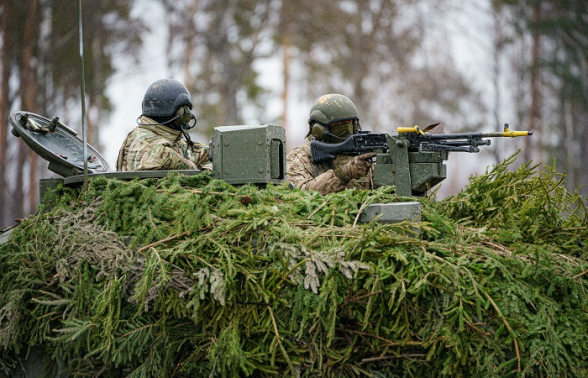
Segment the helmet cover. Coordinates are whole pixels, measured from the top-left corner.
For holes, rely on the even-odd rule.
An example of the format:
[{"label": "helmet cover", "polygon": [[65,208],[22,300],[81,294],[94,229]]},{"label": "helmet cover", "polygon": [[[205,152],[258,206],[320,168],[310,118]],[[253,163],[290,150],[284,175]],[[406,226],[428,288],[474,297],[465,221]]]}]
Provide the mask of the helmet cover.
[{"label": "helmet cover", "polygon": [[328,126],[335,122],[349,120],[359,120],[357,108],[349,98],[340,94],[327,94],[318,98],[312,105],[308,122],[311,125],[316,122],[324,126]]}]

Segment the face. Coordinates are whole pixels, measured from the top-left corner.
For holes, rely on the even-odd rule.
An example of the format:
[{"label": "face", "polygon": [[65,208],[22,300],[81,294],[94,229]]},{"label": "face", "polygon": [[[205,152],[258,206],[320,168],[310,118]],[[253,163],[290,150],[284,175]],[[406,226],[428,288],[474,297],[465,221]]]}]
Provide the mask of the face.
[{"label": "face", "polygon": [[354,133],[354,125],[352,120],[348,120],[346,121],[342,121],[334,123],[329,126],[329,131],[331,135],[327,136],[327,142],[334,143],[342,142],[348,137]]}]

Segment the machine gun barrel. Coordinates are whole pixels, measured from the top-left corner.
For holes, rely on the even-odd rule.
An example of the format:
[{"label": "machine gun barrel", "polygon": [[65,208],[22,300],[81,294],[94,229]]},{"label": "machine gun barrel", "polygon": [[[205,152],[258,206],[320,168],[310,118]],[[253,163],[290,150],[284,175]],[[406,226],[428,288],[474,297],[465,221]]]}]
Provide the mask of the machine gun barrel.
[{"label": "machine gun barrel", "polygon": [[412,146],[417,148],[421,151],[451,151],[475,153],[479,152],[478,146],[491,144],[490,140],[483,138],[502,137],[510,137],[529,136],[533,134],[533,131],[518,131],[510,130],[508,124],[504,124],[504,132],[484,133],[468,133],[446,134],[431,134],[423,131],[417,126],[410,128],[398,128],[397,131],[400,134],[405,134],[407,139],[410,141]]},{"label": "machine gun barrel", "polygon": [[[460,146],[470,146],[471,142],[467,140],[453,140],[449,141],[441,140],[435,140],[436,145],[437,144],[443,145]],[[481,140],[477,140],[476,144],[477,146],[482,145],[491,145],[491,140],[487,139],[479,139]]]}]

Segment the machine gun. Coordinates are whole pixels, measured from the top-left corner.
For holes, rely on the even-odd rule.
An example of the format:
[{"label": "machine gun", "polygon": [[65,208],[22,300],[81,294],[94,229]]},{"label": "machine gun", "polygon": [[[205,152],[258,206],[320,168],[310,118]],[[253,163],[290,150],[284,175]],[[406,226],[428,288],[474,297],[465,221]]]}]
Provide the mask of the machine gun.
[{"label": "machine gun", "polygon": [[438,152],[443,151],[464,152],[475,153],[479,152],[478,146],[491,145],[491,140],[483,138],[500,137],[509,137],[528,136],[534,133],[531,131],[518,131],[510,130],[508,124],[504,124],[504,132],[488,133],[469,133],[447,134],[432,134],[427,132],[440,124],[439,123],[428,126],[424,131],[417,126],[410,128],[397,128],[398,134],[406,134],[406,138],[411,142],[411,147],[417,148],[419,151]]},{"label": "machine gun", "polygon": [[462,152],[475,153],[479,152],[479,146],[490,145],[492,141],[484,138],[531,136],[533,131],[512,131],[506,123],[503,132],[484,133],[433,134],[429,132],[441,123],[436,123],[422,130],[417,126],[410,128],[399,128],[394,132],[386,134],[379,134],[362,131],[349,137],[341,143],[330,144],[314,140],[310,141],[311,155],[312,162],[317,164],[329,162],[335,159],[338,154],[348,153],[360,155],[370,152],[377,152],[374,170],[374,182],[376,186],[395,185],[397,194],[401,196],[422,195],[428,190],[446,178],[446,167],[442,162],[448,158],[448,152]]}]

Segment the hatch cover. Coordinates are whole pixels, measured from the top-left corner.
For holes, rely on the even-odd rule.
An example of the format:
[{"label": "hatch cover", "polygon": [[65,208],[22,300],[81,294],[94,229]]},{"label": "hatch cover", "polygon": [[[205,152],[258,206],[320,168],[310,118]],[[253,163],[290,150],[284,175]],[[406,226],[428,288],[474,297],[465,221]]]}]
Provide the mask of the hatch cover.
[{"label": "hatch cover", "polygon": [[[76,132],[60,122],[57,116],[51,120],[31,112],[18,111],[10,114],[10,123],[12,127],[12,134],[20,138],[37,154],[49,162],[49,170],[63,177],[73,176],[83,174],[84,167],[83,150],[83,141],[78,137]],[[102,173],[108,171],[109,167],[104,158],[91,146],[87,144],[87,161],[88,173]]]}]

